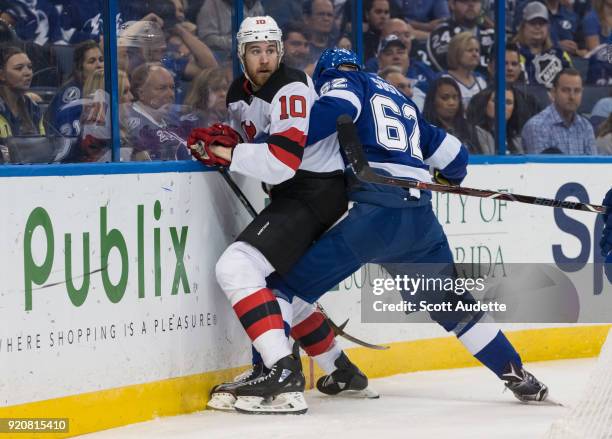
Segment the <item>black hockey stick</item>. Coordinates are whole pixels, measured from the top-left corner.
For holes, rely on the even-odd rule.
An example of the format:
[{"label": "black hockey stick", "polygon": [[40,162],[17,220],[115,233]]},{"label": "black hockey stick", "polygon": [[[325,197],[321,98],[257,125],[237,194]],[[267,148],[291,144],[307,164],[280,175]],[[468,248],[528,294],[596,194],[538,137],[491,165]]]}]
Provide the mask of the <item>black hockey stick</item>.
[{"label": "black hockey stick", "polygon": [[[239,187],[231,177],[227,168],[223,166],[217,166],[215,167],[222,176],[228,185],[232,190],[252,218],[256,217],[258,213],[257,212]],[[204,144],[202,141],[198,141],[197,143],[201,150],[200,153],[206,158],[208,158]]]},{"label": "black hockey stick", "polygon": [[257,212],[239,187],[232,178],[229,173],[228,169],[224,167],[218,167],[218,171],[235,194],[252,218],[254,218],[257,216]]},{"label": "black hockey stick", "polygon": [[350,166],[358,179],[367,182],[401,187],[411,189],[429,190],[462,195],[503,200],[552,207],[578,210],[604,214],[612,212],[610,207],[585,203],[545,198],[479,189],[408,180],[376,174],[369,165],[364,152],[355,126],[350,116],[342,115],[337,118],[337,127],[339,143],[345,154]]}]

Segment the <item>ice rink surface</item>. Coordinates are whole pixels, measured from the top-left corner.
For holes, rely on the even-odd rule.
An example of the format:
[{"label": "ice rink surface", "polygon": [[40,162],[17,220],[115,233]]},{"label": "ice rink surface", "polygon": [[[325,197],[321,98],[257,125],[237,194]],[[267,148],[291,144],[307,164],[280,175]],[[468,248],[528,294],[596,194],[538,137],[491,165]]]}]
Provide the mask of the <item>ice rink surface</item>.
[{"label": "ice rink surface", "polygon": [[94,439],[151,439],[162,438],[181,439],[220,438],[259,439],[287,438],[332,439],[350,438],[387,439],[395,438],[412,439],[522,439],[541,438],[554,420],[566,414],[582,395],[590,373],[595,363],[595,359],[536,362],[525,367],[549,386],[551,398],[566,406],[522,404],[515,399],[510,391],[504,392],[503,384],[485,368],[472,368],[412,373],[372,380],[370,385],[382,395],[379,400],[370,400],[327,397],[315,391],[308,391],[306,397],[310,411],[304,415],[260,416],[204,411],[182,416],[168,417],[80,437]]}]

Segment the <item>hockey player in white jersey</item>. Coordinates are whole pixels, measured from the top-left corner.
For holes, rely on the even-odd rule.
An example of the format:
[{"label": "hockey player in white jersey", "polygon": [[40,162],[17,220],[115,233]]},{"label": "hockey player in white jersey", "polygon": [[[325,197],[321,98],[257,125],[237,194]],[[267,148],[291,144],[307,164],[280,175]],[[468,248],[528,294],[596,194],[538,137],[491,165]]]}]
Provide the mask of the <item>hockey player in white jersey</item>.
[{"label": "hockey player in white jersey", "polygon": [[[218,386],[212,393],[236,398],[235,407],[238,411],[285,413],[303,413],[308,409],[303,398],[304,382],[300,360],[293,355],[283,318],[291,325],[291,313],[295,313],[292,334],[328,374],[342,366],[352,373],[352,389],[361,390],[367,386],[367,379],[346,357],[335,343],[330,326],[309,302],[298,303],[294,309],[266,287],[266,277],[273,272],[285,273],[320,235],[342,216],[347,208],[342,159],[337,148],[314,145],[305,148],[311,107],[317,96],[310,78],[303,72],[286,67],[281,62],[283,51],[280,29],[271,17],[251,17],[244,20],[237,35],[239,56],[244,74],[232,83],[227,98],[231,127],[218,125],[193,131],[188,141],[192,154],[206,164],[228,166],[231,170],[275,186],[270,190],[271,202],[224,252],[216,266],[217,281],[225,293],[263,362],[237,382]],[[263,402],[258,406],[253,400]]]}]

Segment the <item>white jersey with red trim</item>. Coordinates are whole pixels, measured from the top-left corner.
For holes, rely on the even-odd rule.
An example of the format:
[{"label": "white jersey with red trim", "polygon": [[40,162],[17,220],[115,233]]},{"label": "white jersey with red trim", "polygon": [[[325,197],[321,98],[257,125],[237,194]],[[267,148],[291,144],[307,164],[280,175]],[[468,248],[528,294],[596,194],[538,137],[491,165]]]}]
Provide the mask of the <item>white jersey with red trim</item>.
[{"label": "white jersey with red trim", "polygon": [[345,169],[338,147],[334,145],[319,143],[305,147],[310,119],[310,110],[317,97],[312,81],[304,72],[284,66],[282,62],[278,69],[258,91],[252,92],[250,84],[243,75],[232,83],[227,96],[227,103],[230,119],[230,125],[241,134],[245,142],[238,144],[234,150],[230,170],[258,179],[269,184],[278,184],[293,177],[298,169],[316,172],[330,172]]}]

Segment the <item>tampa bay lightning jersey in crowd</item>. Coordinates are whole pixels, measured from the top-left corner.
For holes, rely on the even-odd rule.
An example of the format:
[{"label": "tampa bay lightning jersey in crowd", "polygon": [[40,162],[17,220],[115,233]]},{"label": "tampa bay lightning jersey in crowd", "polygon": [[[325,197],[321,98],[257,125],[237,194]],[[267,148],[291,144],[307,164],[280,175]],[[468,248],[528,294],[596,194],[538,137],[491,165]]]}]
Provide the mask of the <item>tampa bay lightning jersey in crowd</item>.
[{"label": "tampa bay lightning jersey in crowd", "polygon": [[127,146],[132,147],[134,152],[147,152],[152,160],[189,160],[191,156],[186,146],[186,140],[192,130],[198,126],[199,118],[197,114],[191,112],[187,112],[185,107],[177,105],[165,106],[159,109],[153,109],[137,101],[125,106],[124,118],[126,127]]},{"label": "tampa bay lightning jersey in crowd", "polygon": [[72,80],[60,88],[52,100],[47,110],[48,125],[55,134],[60,134],[63,136],[79,136],[81,131],[80,126],[80,120],[82,108],[82,87],[74,80]]},{"label": "tampa bay lightning jersey in crowd", "polygon": [[394,87],[373,73],[328,69],[317,79],[316,88],[320,95],[313,107],[309,131],[308,144],[319,142],[326,138],[335,139],[336,128],[335,123],[338,116],[348,114],[353,118],[367,158],[371,167],[389,175],[426,182],[431,182],[430,166],[439,170],[450,181],[459,183],[465,177],[468,155],[467,150],[458,139],[426,121],[419,112],[415,104]]},{"label": "tampa bay lightning jersey in crowd", "polygon": [[15,22],[15,31],[20,39],[26,41],[31,41],[39,45],[43,45],[49,43],[54,43],[61,40],[60,21],[59,14],[52,0],[2,0],[0,3],[0,10],[14,18]]}]

